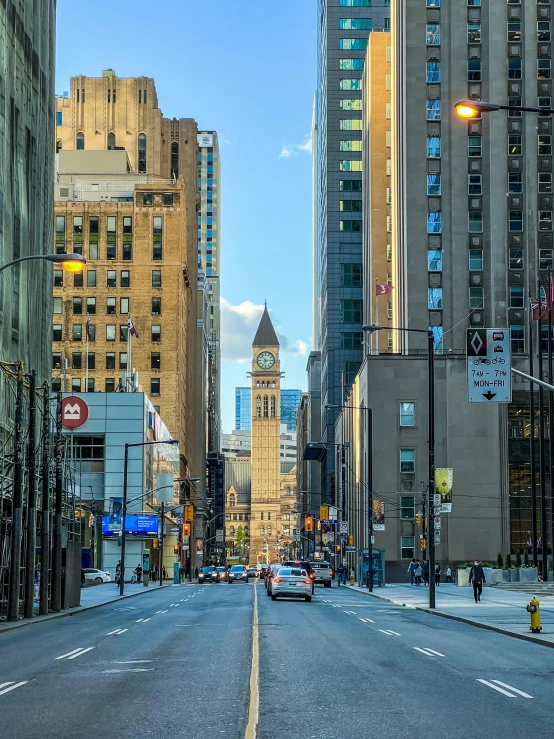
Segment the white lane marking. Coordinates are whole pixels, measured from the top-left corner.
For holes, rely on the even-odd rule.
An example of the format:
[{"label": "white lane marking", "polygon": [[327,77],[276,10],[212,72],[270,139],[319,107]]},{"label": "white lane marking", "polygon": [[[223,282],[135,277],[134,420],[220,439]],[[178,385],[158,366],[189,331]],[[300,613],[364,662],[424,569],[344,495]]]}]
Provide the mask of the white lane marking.
[{"label": "white lane marking", "polygon": [[55,658],[57,660],[68,658],[69,656],[81,651],[82,648],[78,648],[78,649],[73,650],[70,652]]},{"label": "white lane marking", "polygon": [[347,614],[356,615],[356,612],[347,610],[344,610],[346,611],[342,611]]},{"label": "white lane marking", "polygon": [[495,690],[507,696],[507,697],[514,698],[517,696],[512,693],[508,692],[505,690],[493,684],[493,683],[483,679],[477,679],[477,681],[482,683]]},{"label": "white lane marking", "polygon": [[[123,631],[123,630],[119,628],[107,633],[106,635],[116,635],[124,632]],[[127,630],[126,628],[125,631]]]},{"label": "white lane marking", "polygon": [[397,632],[390,630],[384,630],[380,629],[381,632],[387,635],[394,635],[399,636],[401,635]]},{"label": "white lane marking", "polygon": [[141,672],[154,671],[156,668],[130,668],[128,669],[113,669],[103,670],[101,674],[112,674],[126,672],[135,672],[133,673]]},{"label": "white lane marking", "polygon": [[360,618],[359,616],[359,620],[365,623],[375,623],[374,621],[368,618]]},{"label": "white lane marking", "polygon": [[139,619],[134,623],[140,623],[144,621],[144,619],[142,618],[140,619]]},{"label": "white lane marking", "polygon": [[145,618],[144,620],[143,618],[143,623],[145,623],[151,620],[150,618]]},{"label": "white lane marking", "polygon": [[259,716],[259,645],[258,622],[258,606],[257,587],[254,590],[254,601],[252,631],[252,658],[250,679],[249,686],[249,701],[247,725],[245,732],[245,739],[256,739]]},{"label": "white lane marking", "polygon": [[413,647],[413,649],[418,651],[426,655],[427,656],[435,656],[444,657],[445,655],[435,651],[429,648],[425,648]]},{"label": "white lane marking", "polygon": [[520,690],[502,682],[498,680],[492,680],[492,682],[496,683],[496,684],[508,689],[509,690],[520,695],[525,698],[529,699],[533,699],[534,697]]},{"label": "white lane marking", "polygon": [[74,655],[68,657],[67,659],[70,660],[74,659],[80,656],[81,656],[87,652],[91,651],[95,647],[88,647],[90,648],[83,649],[76,654],[72,654]]},{"label": "white lane marking", "polygon": [[133,664],[150,663],[154,661],[154,660],[149,659],[145,659],[143,660],[139,660],[121,661],[117,661],[111,662],[114,664]]},{"label": "white lane marking", "polygon": [[[0,695],[6,694],[7,693],[20,687],[28,682],[29,681],[21,681],[23,682],[13,683],[6,683],[0,684],[0,688],[5,688],[1,690],[0,691]],[[5,686],[11,686],[9,687],[3,687]]]},{"label": "white lane marking", "polygon": [[163,614],[168,612],[168,609],[160,611],[157,613]]}]

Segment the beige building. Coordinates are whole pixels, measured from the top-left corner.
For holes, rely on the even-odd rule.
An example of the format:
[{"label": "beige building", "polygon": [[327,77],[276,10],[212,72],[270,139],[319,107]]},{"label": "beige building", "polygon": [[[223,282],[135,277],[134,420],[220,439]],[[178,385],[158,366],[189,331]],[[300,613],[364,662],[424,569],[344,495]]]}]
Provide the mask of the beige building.
[{"label": "beige building", "polygon": [[[376,296],[376,285],[393,285],[394,259],[391,236],[392,223],[391,218],[391,48],[390,32],[370,33],[362,81],[363,95],[363,119],[365,123],[362,128],[362,121],[357,122],[362,129],[362,191],[365,195],[363,207],[369,211],[363,221],[364,324],[378,323],[382,326],[394,326],[397,313],[395,300],[398,290],[380,296]],[[396,336],[394,331],[382,331],[365,338],[372,344],[366,348],[373,353],[392,352]],[[346,201],[351,208],[358,207],[362,210],[362,199],[358,201]]]}]

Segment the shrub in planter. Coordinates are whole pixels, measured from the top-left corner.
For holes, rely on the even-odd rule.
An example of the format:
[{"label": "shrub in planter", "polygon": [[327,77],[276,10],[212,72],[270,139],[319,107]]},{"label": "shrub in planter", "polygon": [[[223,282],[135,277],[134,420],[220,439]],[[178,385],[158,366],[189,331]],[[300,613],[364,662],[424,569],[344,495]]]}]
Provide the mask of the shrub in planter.
[{"label": "shrub in planter", "polygon": [[502,555],[499,551],[497,558],[497,565],[498,569],[503,569],[504,564]]},{"label": "shrub in planter", "polygon": [[511,555],[509,552],[506,556],[506,568],[509,569],[512,567],[512,562]]},{"label": "shrub in planter", "polygon": [[521,550],[517,550],[516,554],[515,565],[517,569],[521,568],[522,564]]},{"label": "shrub in planter", "polygon": [[526,568],[530,566],[529,554],[527,549],[526,548],[524,552],[523,563],[524,567],[526,567]]}]

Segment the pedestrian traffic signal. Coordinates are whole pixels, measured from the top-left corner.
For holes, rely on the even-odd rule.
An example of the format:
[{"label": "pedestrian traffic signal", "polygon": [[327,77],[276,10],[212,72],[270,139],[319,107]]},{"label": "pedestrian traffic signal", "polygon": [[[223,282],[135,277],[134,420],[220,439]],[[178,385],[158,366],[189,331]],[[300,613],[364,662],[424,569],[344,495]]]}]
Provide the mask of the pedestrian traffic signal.
[{"label": "pedestrian traffic signal", "polygon": [[348,545],[352,546],[354,543],[354,539],[353,535],[348,535]]},{"label": "pedestrian traffic signal", "polygon": [[179,545],[174,545],[173,550],[174,551],[174,555],[179,555]]},{"label": "pedestrian traffic signal", "polygon": [[415,516],[416,523],[418,526],[421,525],[422,520],[422,516],[420,512],[416,512]]},{"label": "pedestrian traffic signal", "polygon": [[194,509],[193,505],[184,505],[184,517],[186,522],[191,523],[194,519]]},{"label": "pedestrian traffic signal", "polygon": [[335,548],[337,553],[340,553],[341,549],[341,547],[342,546],[338,545],[337,544]]},{"label": "pedestrian traffic signal", "polygon": [[421,549],[426,551],[427,545],[426,539],[422,539],[421,542]]},{"label": "pedestrian traffic signal", "polygon": [[308,516],[305,520],[305,531],[308,532],[312,532],[313,530],[313,518]]}]

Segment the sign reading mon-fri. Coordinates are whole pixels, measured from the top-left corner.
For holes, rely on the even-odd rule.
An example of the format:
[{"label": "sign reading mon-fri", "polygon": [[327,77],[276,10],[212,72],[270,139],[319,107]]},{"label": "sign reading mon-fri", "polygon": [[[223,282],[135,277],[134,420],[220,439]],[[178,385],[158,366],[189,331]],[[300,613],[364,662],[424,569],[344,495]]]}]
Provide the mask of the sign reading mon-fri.
[{"label": "sign reading mon-fri", "polygon": [[512,396],[510,341],[510,329],[467,329],[467,375],[468,399],[469,403],[511,402]]}]

